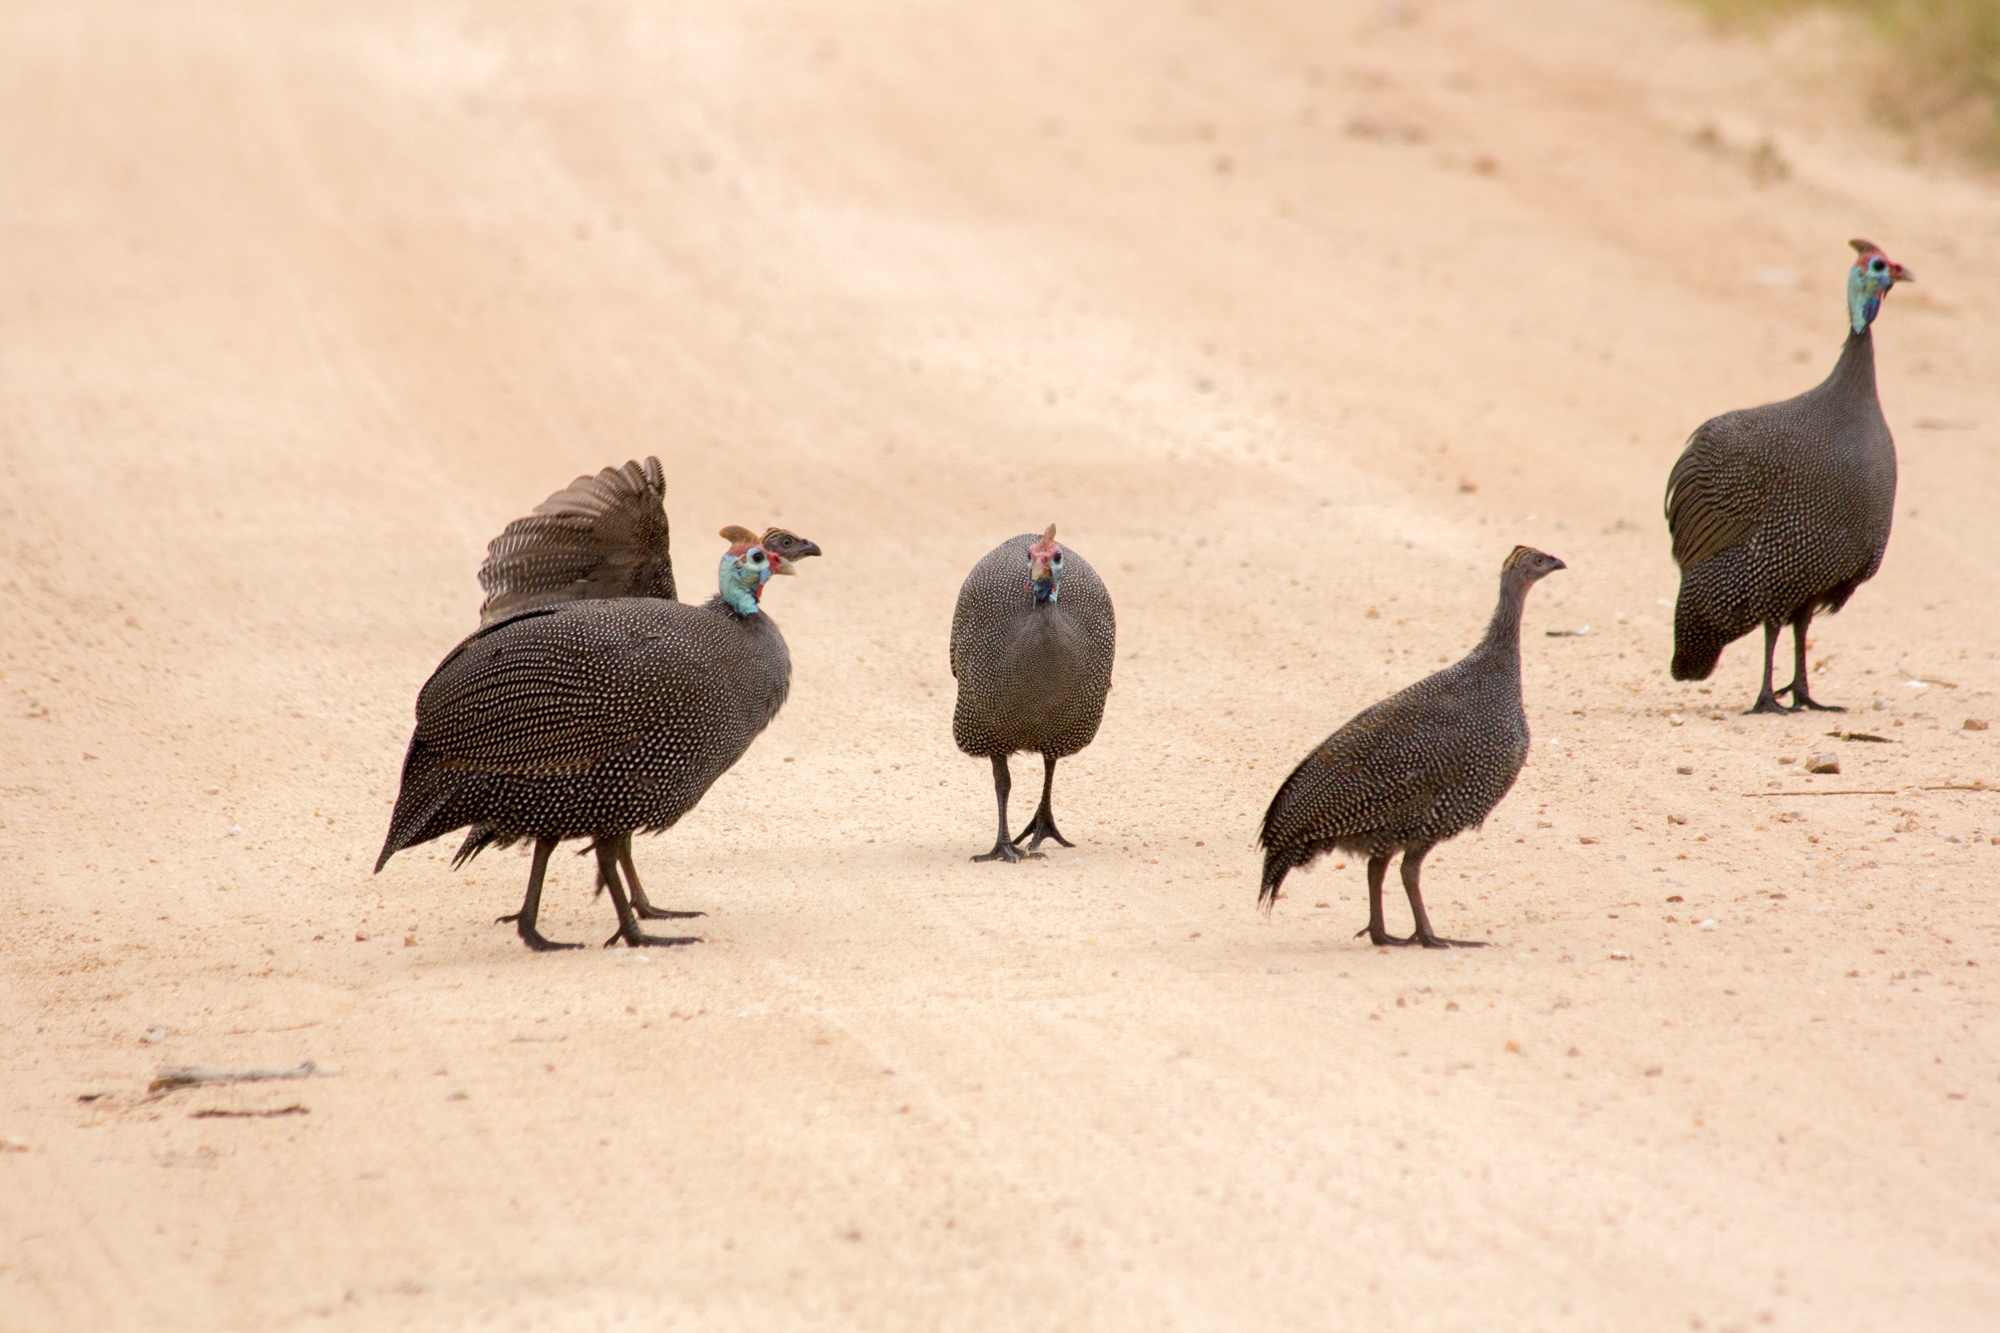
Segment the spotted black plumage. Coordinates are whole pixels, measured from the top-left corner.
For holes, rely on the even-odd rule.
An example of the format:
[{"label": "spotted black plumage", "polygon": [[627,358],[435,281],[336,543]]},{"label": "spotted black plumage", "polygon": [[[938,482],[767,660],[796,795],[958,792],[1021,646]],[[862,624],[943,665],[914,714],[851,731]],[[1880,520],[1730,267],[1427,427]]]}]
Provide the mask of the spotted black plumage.
[{"label": "spotted black plumage", "polygon": [[622,936],[630,944],[685,942],[640,935],[617,870],[630,870],[630,835],[667,829],[696,805],[716,779],[739,759],[782,706],[789,688],[790,659],[783,635],[755,601],[771,564],[762,547],[738,545],[721,563],[722,593],[699,608],[653,597],[583,600],[522,612],[481,629],[454,649],[424,686],[389,833],[376,870],[396,852],[459,828],[474,826],[454,865],[489,845],[534,839],[537,851],[526,900],[517,918],[521,936],[532,948],[552,947],[534,927],[548,854],[563,838],[593,838],[602,880],[613,894]]},{"label": "spotted black plumage", "polygon": [[[1790,400],[1717,416],[1696,429],[1669,476],[1664,505],[1675,559],[1682,570],[1671,672],[1676,680],[1706,679],[1713,671],[1725,646],[1761,625],[1765,632],[1763,683],[1752,713],[1824,708],[1807,691],[1806,632],[1814,613],[1839,611],[1858,586],[1877,573],[1890,535],[1897,475],[1895,447],[1876,394],[1871,322],[1889,286],[1912,277],[1867,241],[1854,241],[1859,258],[1849,277],[1850,333],[1831,374],[1820,385]],[[1773,690],[1773,661],[1780,628],[1792,626],[1795,664],[1792,683]],[[1789,693],[1791,710],[1777,700]]]},{"label": "spotted black plumage", "polygon": [[[1335,848],[1366,859],[1371,916],[1366,932],[1375,945],[1421,944],[1427,947],[1477,943],[1440,939],[1431,928],[1418,886],[1422,860],[1434,845],[1481,824],[1509,791],[1526,759],[1530,737],[1521,692],[1519,632],[1524,599],[1533,583],[1566,565],[1554,557],[1521,545],[1503,563],[1497,608],[1481,643],[1461,660],[1365,710],[1332,734],[1288,776],[1266,811],[1259,840],[1265,851],[1259,902],[1269,911],[1287,874]],[[1390,937],[1383,926],[1382,887],[1389,859],[1400,852],[1402,877],[1416,929],[1410,938]]]},{"label": "spotted black plumage", "polygon": [[[1056,542],[1054,524],[1040,537],[1025,533],[1002,544],[977,562],[962,586],[953,618],[949,659],[958,687],[952,732],[960,750],[992,761],[1000,827],[994,850],[973,860],[1019,860],[1016,844],[1031,837],[1030,853],[1047,838],[1070,847],[1054,825],[1051,806],[1053,775],[1057,761],[1088,746],[1099,726],[1111,680],[1115,648],[1115,616],[1105,585],[1082,556]],[[1042,797],[1033,821],[1015,838],[1008,837],[1007,806],[1011,783],[1006,757],[1021,750],[1042,755],[1045,769]]]}]

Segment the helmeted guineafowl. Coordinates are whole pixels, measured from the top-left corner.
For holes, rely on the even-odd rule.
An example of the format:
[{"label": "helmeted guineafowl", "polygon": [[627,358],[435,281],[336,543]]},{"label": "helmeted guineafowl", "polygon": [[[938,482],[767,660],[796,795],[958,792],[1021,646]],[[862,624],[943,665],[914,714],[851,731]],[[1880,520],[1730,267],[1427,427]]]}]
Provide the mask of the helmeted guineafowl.
[{"label": "helmeted guineafowl", "polygon": [[[480,610],[484,627],[523,611],[572,601],[630,597],[676,598],[664,497],[664,472],[657,456],[580,477],[542,502],[530,515],[514,520],[490,544],[478,577],[487,596]],[[795,561],[820,554],[818,546],[782,528],[768,528],[762,538],[732,524],[720,533],[727,541],[763,545],[773,574],[793,575]],[[633,862],[629,834],[613,840],[612,851],[630,883],[632,909],[643,919],[697,918],[703,913],[660,909],[649,901]],[[484,831],[475,825],[458,855],[462,861],[483,845]],[[612,887],[610,879],[600,879],[600,890]]]},{"label": "helmeted guineafowl", "polygon": [[[1712,673],[1725,646],[1762,624],[1765,631],[1762,687],[1750,713],[1843,709],[1814,701],[1808,692],[1806,634],[1814,613],[1839,611],[1857,587],[1877,573],[1890,535],[1897,471],[1894,444],[1877,398],[1871,326],[1886,292],[1913,275],[1867,240],[1853,240],[1858,257],[1848,277],[1849,335],[1832,372],[1820,385],[1790,400],[1712,417],[1694,432],[1669,476],[1664,504],[1674,557],[1682,572],[1675,618],[1672,676],[1679,681],[1705,679]],[[1776,641],[1785,623],[1793,630],[1795,666],[1792,683],[1774,691],[1772,681]],[[1793,701],[1789,710],[1777,698],[1787,693]]]},{"label": "helmeted guineafowl", "polygon": [[[1046,838],[1071,847],[1056,828],[1051,807],[1053,775],[1058,760],[1088,746],[1099,727],[1111,682],[1115,645],[1115,619],[1108,591],[1084,557],[1057,542],[1053,523],[1040,537],[1025,533],[1002,544],[976,563],[961,588],[952,623],[950,661],[958,686],[952,733],[959,748],[971,756],[991,758],[998,809],[998,837],[992,850],[972,860],[1020,860],[1016,844],[1027,838],[1031,854]],[[1007,809],[1011,782],[1007,756],[1022,751],[1041,754],[1045,768],[1042,796],[1033,821],[1016,837],[1009,839]]]},{"label": "helmeted guineafowl", "polygon": [[[1335,848],[1367,859],[1370,917],[1365,931],[1374,945],[1473,946],[1484,942],[1441,939],[1432,929],[1422,900],[1419,879],[1423,858],[1432,847],[1484,822],[1515,782],[1528,753],[1530,735],[1523,705],[1520,664],[1520,623],[1526,594],[1535,581],[1566,567],[1561,559],[1518,545],[1503,563],[1498,604],[1482,641],[1465,658],[1359,713],[1316,748],[1284,781],[1265,814],[1259,841],[1265,851],[1259,903],[1269,911],[1287,874]],[[1409,938],[1390,937],[1383,926],[1382,887],[1389,861],[1396,853],[1416,928]]]},{"label": "helmeted guineafowl", "polygon": [[[481,607],[481,624],[487,625],[521,611],[574,600],[632,597],[676,598],[664,497],[664,472],[657,456],[580,477],[542,502],[531,514],[513,521],[491,543],[478,575],[486,597]],[[734,527],[724,535],[763,544],[775,574],[793,574],[792,562],[820,552],[814,544],[775,526],[760,539]]]},{"label": "helmeted guineafowl", "polygon": [[699,608],[660,598],[586,599],[523,612],[481,629],[453,650],[423,688],[391,825],[376,870],[397,851],[472,824],[454,866],[490,845],[533,839],[535,850],[526,897],[512,920],[531,949],[558,948],[536,929],[540,897],[549,855],[563,838],[593,838],[601,881],[613,894],[621,938],[632,946],[692,942],[642,934],[620,878],[620,859],[629,872],[631,833],[664,831],[692,809],[778,712],[789,690],[790,661],[783,635],[760,607],[761,588],[771,575],[771,558],[761,546],[738,541],[720,561],[718,595]]}]

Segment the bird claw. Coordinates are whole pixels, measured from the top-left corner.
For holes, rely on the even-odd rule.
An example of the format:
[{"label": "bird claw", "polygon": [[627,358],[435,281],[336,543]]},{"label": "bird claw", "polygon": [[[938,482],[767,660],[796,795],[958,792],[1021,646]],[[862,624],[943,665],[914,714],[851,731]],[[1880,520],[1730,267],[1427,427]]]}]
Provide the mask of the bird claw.
[{"label": "bird claw", "polygon": [[495,924],[514,923],[525,945],[533,951],[542,952],[583,948],[583,944],[551,941],[532,928],[522,931],[518,929],[521,913],[516,913],[496,918]]},{"label": "bird claw", "polygon": [[1416,934],[1406,937],[1398,937],[1375,931],[1369,927],[1364,927],[1356,932],[1356,937],[1367,936],[1375,947],[1402,947],[1419,946],[1429,949],[1464,948],[1487,947],[1490,942],[1453,939],[1433,935]]},{"label": "bird claw", "polygon": [[1066,849],[1075,846],[1062,836],[1054,824],[1052,818],[1040,814],[1011,841],[1015,846],[1032,837],[1028,844],[1028,851],[1032,854],[1045,840],[1052,840]]},{"label": "bird claw", "polygon": [[[997,841],[993,849],[987,853],[973,856],[969,859],[975,863],[999,860],[1014,863],[1024,859],[1024,854],[1007,841]],[[1025,855],[1041,855],[1038,853],[1030,853]]]},{"label": "bird claw", "polygon": [[670,947],[705,942],[699,937],[667,937],[648,935],[634,928],[628,932],[621,929],[605,941],[603,947],[608,948],[623,940],[629,948],[645,947]]},{"label": "bird claw", "polygon": [[1848,711],[1845,706],[1823,704],[1796,690],[1791,692],[1795,701],[1791,711],[1807,710],[1840,713]]}]

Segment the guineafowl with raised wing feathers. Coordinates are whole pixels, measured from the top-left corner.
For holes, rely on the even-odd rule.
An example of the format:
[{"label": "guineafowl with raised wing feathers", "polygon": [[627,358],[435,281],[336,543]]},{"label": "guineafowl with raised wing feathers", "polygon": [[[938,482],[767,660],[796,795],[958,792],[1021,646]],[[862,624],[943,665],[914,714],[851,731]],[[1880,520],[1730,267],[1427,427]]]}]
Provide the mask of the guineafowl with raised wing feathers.
[{"label": "guineafowl with raised wing feathers", "polygon": [[[664,506],[665,479],[659,458],[651,457],[579,477],[541,503],[530,515],[512,521],[490,544],[478,577],[487,596],[481,608],[481,625],[489,625],[525,611],[572,601],[635,597],[674,600],[677,596],[670,551],[670,526]],[[817,545],[782,528],[769,527],[761,538],[733,524],[720,534],[734,544],[762,544],[774,575],[795,574],[795,561],[821,553]],[[661,909],[651,903],[637,875],[628,834],[613,839],[607,847],[630,883],[633,911],[643,919],[697,918],[703,913]],[[489,840],[484,828],[474,825],[457,855],[459,862],[473,855]],[[599,889],[611,889],[611,879],[603,878]]]},{"label": "guineafowl with raised wing feathers", "polygon": [[[1790,400],[1713,417],[1695,431],[1669,475],[1664,507],[1682,580],[1675,614],[1673,679],[1707,679],[1725,646],[1760,626],[1765,630],[1762,687],[1749,712],[1780,713],[1802,709],[1843,710],[1814,701],[1807,688],[1807,629],[1815,612],[1837,612],[1881,564],[1890,532],[1898,476],[1894,443],[1877,398],[1871,325],[1889,289],[1914,277],[1867,240],[1854,240],[1857,257],[1848,277],[1849,334],[1832,372],[1820,385]],[[1781,628],[1793,629],[1794,675],[1788,686],[1773,689],[1774,654]]]},{"label": "guineafowl with raised wing feathers", "polygon": [[[1057,761],[1086,748],[1098,731],[1111,682],[1115,645],[1115,616],[1105,584],[1082,556],[1056,541],[1053,523],[1040,537],[1025,533],[1001,544],[977,563],[962,585],[952,623],[949,661],[958,686],[952,733],[959,748],[969,755],[991,759],[998,810],[998,837],[992,850],[971,859],[1017,861],[1023,856],[1016,844],[1028,839],[1030,854],[1046,839],[1068,847],[1052,816],[1052,784]],[[1007,757],[1021,750],[1042,755],[1045,781],[1035,817],[1019,836],[1009,838],[1007,811],[1011,782]]]},{"label": "guineafowl with raised wing feathers", "polygon": [[[1423,858],[1434,845],[1480,825],[1510,790],[1526,759],[1530,736],[1522,698],[1519,635],[1524,600],[1531,585],[1566,565],[1556,557],[1518,545],[1503,563],[1497,607],[1480,644],[1461,660],[1365,710],[1332,734],[1292,771],[1273,799],[1263,820],[1260,842],[1265,852],[1259,900],[1267,911],[1273,907],[1287,874],[1336,849],[1367,858],[1370,918],[1364,931],[1375,945],[1475,946],[1483,942],[1443,939],[1434,933],[1423,903],[1419,880]],[[1399,852],[1401,877],[1414,919],[1414,933],[1405,939],[1386,934],[1381,893],[1388,863]]]},{"label": "guineafowl with raised wing feathers", "polygon": [[789,690],[790,658],[783,636],[759,603],[772,561],[761,545],[738,541],[720,561],[718,595],[698,608],[662,598],[585,599],[521,612],[481,629],[454,649],[423,688],[394,813],[377,871],[398,851],[468,825],[474,826],[454,865],[489,845],[533,839],[535,849],[527,893],[513,920],[524,943],[537,950],[561,947],[539,934],[537,919],[547,860],[561,839],[592,838],[601,881],[613,895],[621,939],[631,946],[688,943],[690,939],[643,935],[619,873],[630,868],[630,835],[667,829],[684,816],[742,755],[780,709]]}]

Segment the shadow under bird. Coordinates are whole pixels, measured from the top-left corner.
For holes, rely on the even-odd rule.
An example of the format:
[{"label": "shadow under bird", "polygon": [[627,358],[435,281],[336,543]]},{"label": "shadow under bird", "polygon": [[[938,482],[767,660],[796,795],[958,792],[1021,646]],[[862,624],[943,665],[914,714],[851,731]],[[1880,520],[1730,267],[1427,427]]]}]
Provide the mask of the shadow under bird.
[{"label": "shadow under bird", "polygon": [[[1521,690],[1520,627],[1525,597],[1536,581],[1567,566],[1554,556],[1518,545],[1503,562],[1498,603],[1483,640],[1463,659],[1363,711],[1326,739],[1285,779],[1265,814],[1259,841],[1265,851],[1259,902],[1269,912],[1288,873],[1335,849],[1367,859],[1370,921],[1363,931],[1376,946],[1477,947],[1485,942],[1443,939],[1432,930],[1418,883],[1423,859],[1434,846],[1482,823],[1513,786],[1531,744]],[[1381,892],[1390,859],[1401,853],[1400,875],[1414,920],[1414,933],[1405,939],[1386,934]]]},{"label": "shadow under bird", "polygon": [[391,825],[376,871],[398,851],[470,825],[471,831],[452,862],[455,867],[488,846],[532,840],[534,852],[526,894],[514,921],[521,939],[533,950],[580,947],[548,941],[536,928],[543,883],[551,853],[566,838],[590,838],[619,920],[616,935],[630,946],[694,943],[694,938],[644,935],[620,876],[621,864],[629,872],[631,834],[664,831],[693,809],[714,782],[738,761],[783,705],[789,688],[790,659],[783,635],[759,604],[773,559],[745,530],[732,529],[735,539],[718,566],[718,595],[699,607],[657,597],[585,598],[520,612],[481,628],[451,652],[423,688]]},{"label": "shadow under bird", "polygon": [[[670,549],[670,524],[664,507],[665,479],[660,459],[651,456],[577,478],[542,502],[531,514],[512,521],[491,543],[477,576],[486,595],[480,610],[482,627],[522,612],[572,601],[633,597],[677,599]],[[783,528],[769,527],[761,538],[733,525],[720,533],[727,541],[761,544],[776,575],[792,575],[797,560],[820,554],[818,546]],[[650,902],[636,872],[629,833],[612,839],[612,851],[630,884],[632,909],[644,920],[699,918],[703,912],[660,909]],[[483,831],[474,828],[459,859],[475,853]],[[599,892],[611,888],[611,881],[600,875]]]},{"label": "shadow under bird", "polygon": [[[1115,619],[1111,600],[1100,578],[1081,555],[1057,542],[1053,523],[1040,537],[1025,533],[1003,543],[975,564],[961,588],[952,623],[949,661],[958,686],[953,725],[954,741],[965,754],[991,759],[998,810],[998,836],[992,850],[971,859],[1020,861],[1019,843],[1028,839],[1030,855],[1046,840],[1072,846],[1058,831],[1052,815],[1052,780],[1058,760],[1086,748],[1098,731],[1111,681],[1115,647]],[[1007,756],[1024,751],[1042,755],[1045,779],[1036,815],[1017,837],[1009,838],[1007,811],[1011,782]]]},{"label": "shadow under bird", "polygon": [[[1846,291],[1850,331],[1832,372],[1820,385],[1792,399],[1714,417],[1697,428],[1669,475],[1664,506],[1681,583],[1676,609],[1671,674],[1675,680],[1707,679],[1725,646],[1761,625],[1765,631],[1762,687],[1749,712],[1845,711],[1813,700],[1807,688],[1807,629],[1815,612],[1835,612],[1879,569],[1890,533],[1897,478],[1896,450],[1876,393],[1872,324],[1889,289],[1914,277],[1870,242],[1857,239]],[[1790,684],[1773,690],[1774,657],[1780,629],[1788,623],[1793,632],[1794,670]]]}]

